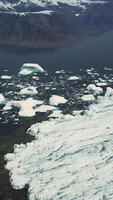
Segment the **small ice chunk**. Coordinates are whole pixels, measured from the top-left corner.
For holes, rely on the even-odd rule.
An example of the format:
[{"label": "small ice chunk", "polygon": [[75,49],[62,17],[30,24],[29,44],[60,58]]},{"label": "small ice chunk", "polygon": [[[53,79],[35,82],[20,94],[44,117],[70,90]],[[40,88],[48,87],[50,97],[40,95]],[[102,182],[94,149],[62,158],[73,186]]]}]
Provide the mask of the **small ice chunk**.
[{"label": "small ice chunk", "polygon": [[24,88],[20,90],[19,94],[22,95],[36,95],[38,93],[36,88],[34,86],[30,86],[25,88]]},{"label": "small ice chunk", "polygon": [[100,87],[105,86],[107,86],[107,83],[105,82],[99,82],[95,84]]},{"label": "small ice chunk", "polygon": [[99,95],[103,93],[103,89],[100,87],[98,87],[94,84],[89,84],[87,88],[87,89],[91,94],[95,95]]},{"label": "small ice chunk", "polygon": [[6,102],[6,100],[4,96],[2,95],[4,94],[0,94],[0,104],[5,104]]},{"label": "small ice chunk", "polygon": [[3,75],[2,74],[1,79],[11,79],[13,77],[8,75],[7,75]]},{"label": "small ice chunk", "polygon": [[77,76],[71,76],[67,79],[69,80],[73,80],[71,81],[75,80],[79,80],[79,77]]},{"label": "small ice chunk", "polygon": [[84,101],[95,101],[95,97],[91,94],[86,94],[88,95],[84,95],[80,98]]},{"label": "small ice chunk", "polygon": [[50,105],[56,106],[60,104],[65,104],[68,100],[61,96],[56,95],[52,95],[49,100]]}]

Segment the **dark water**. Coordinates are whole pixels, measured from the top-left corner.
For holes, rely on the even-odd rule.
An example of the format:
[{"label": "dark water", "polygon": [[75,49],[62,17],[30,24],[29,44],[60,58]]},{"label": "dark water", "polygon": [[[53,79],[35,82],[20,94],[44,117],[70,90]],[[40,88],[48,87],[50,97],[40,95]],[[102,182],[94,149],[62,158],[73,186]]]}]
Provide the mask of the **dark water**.
[{"label": "dark water", "polygon": [[22,64],[26,62],[32,62],[41,64],[45,69],[50,70],[56,70],[60,69],[71,70],[76,70],[79,68],[86,68],[91,67],[102,68],[106,66],[112,66],[113,64],[113,30],[112,32],[108,32],[101,35],[84,39],[73,45],[66,48],[50,50],[46,50],[38,51],[22,49],[21,50],[15,49],[3,50],[3,48],[0,49],[0,66],[1,70],[6,69],[10,69],[14,71],[19,69]]}]

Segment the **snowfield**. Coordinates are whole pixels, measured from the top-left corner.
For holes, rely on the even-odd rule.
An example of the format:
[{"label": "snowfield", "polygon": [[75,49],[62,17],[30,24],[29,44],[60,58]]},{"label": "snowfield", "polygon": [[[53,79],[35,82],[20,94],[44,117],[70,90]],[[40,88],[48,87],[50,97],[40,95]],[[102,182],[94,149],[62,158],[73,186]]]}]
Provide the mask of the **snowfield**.
[{"label": "snowfield", "polygon": [[78,114],[74,116],[67,115],[68,117],[64,116],[60,119],[45,121],[32,125],[27,132],[34,135],[36,139],[30,143],[17,145],[14,146],[14,153],[8,153],[5,157],[7,163],[6,167],[10,172],[10,178],[13,188],[17,189],[21,189],[27,186],[29,195],[29,200],[51,200],[49,199],[58,200],[60,199],[65,200],[112,200],[113,198],[113,91],[111,88],[107,88],[106,95],[98,97],[98,103],[90,105],[89,109],[86,111],[84,115]]}]

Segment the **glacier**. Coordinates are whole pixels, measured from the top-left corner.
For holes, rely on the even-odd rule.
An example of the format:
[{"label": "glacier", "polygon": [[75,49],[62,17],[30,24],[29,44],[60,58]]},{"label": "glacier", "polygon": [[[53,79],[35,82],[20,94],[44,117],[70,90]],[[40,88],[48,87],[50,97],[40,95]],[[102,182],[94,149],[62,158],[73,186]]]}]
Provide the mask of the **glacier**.
[{"label": "glacier", "polygon": [[28,188],[29,200],[69,200],[113,200],[113,89],[108,86],[104,96],[99,96],[96,102],[90,105],[83,115],[79,110],[75,116],[65,115],[57,119],[52,119],[34,124],[28,129],[28,133],[35,136],[35,138],[31,143],[16,145],[15,144],[13,153],[9,153],[4,157],[7,162],[6,167],[10,172],[10,180],[13,188],[17,189]]}]

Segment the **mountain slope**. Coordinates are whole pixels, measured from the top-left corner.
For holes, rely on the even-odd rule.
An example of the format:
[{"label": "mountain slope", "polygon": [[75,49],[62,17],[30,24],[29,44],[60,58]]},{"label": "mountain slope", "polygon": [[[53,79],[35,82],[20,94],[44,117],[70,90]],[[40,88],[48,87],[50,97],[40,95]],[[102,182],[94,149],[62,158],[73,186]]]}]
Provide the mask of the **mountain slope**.
[{"label": "mountain slope", "polygon": [[67,0],[56,0],[46,1],[32,0],[30,1],[26,0],[20,1],[10,0],[5,1],[1,1],[0,4],[0,45],[11,46],[25,47],[36,48],[52,48],[61,47],[65,46],[73,41],[76,41],[82,37],[85,37],[90,35],[94,35],[101,32],[113,29],[113,3],[111,2],[107,3],[103,3],[103,1],[83,0],[72,0],[68,2]]}]

